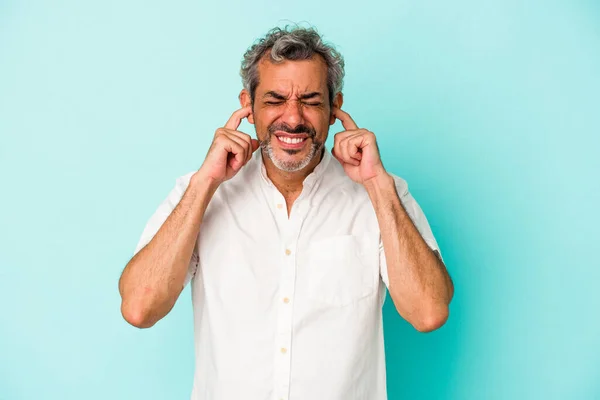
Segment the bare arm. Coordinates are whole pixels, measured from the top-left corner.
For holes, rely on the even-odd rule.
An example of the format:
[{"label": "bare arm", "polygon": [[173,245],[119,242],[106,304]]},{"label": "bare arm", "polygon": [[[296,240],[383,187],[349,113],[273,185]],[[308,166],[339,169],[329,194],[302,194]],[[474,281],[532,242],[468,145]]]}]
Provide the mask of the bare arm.
[{"label": "bare arm", "polygon": [[187,271],[200,230],[204,214],[213,195],[221,183],[233,177],[250,159],[253,153],[258,147],[258,142],[246,134],[236,130],[244,118],[251,114],[251,107],[245,107],[234,112],[224,127],[217,129],[213,141],[202,166],[190,179],[189,184],[180,200],[148,244],[131,259],[125,268],[119,281],[119,290],[122,298],[121,313],[130,324],[142,328],[151,327],[172,309],[183,288]]},{"label": "bare arm", "polygon": [[217,185],[197,173],[192,176],[189,186],[180,201],[150,242],[131,259],[123,271],[119,283],[119,289],[122,299],[121,311],[123,316],[130,324],[142,328],[151,327],[171,310],[182,290],[187,270],[205,211],[216,189]]},{"label": "bare arm", "polygon": [[382,163],[374,133],[358,127],[349,114],[339,108],[339,104],[332,110],[332,115],[341,121],[346,130],[335,135],[333,154],[341,163],[346,173],[353,181],[363,184],[368,193],[376,214],[382,238],[384,252],[387,263],[387,273],[389,280],[389,292],[399,314],[420,331],[425,332],[437,329],[448,319],[448,307],[453,295],[453,285],[444,265],[424,240],[404,208],[396,190],[393,176],[387,173]]},{"label": "bare arm", "polygon": [[444,265],[424,240],[401,203],[392,177],[388,175],[382,176],[369,181],[365,185],[375,209],[381,233],[386,260],[389,280],[389,291],[398,312],[419,331],[424,332],[435,330],[444,324],[448,317],[448,307],[453,295],[453,285]]}]

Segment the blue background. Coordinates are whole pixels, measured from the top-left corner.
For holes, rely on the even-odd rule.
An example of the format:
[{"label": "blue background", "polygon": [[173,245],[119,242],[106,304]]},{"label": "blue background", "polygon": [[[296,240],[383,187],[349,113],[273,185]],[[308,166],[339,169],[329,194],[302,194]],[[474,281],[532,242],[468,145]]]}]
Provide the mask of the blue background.
[{"label": "blue background", "polygon": [[[192,318],[189,286],[172,312],[149,331],[132,328],[120,317],[117,281],[135,247],[146,221],[175,183],[175,178],[200,167],[213,134],[239,106],[237,96],[242,85],[237,71],[245,48],[275,25],[307,21],[338,47],[347,60],[344,107],[360,125],[376,133],[387,169],[404,178],[428,217],[456,286],[450,319],[440,331],[420,335],[396,314],[390,301],[384,306],[389,399],[600,399],[600,263],[598,258],[600,113],[600,4],[596,1],[434,1],[304,2],[80,1],[1,0],[0,5],[0,399],[187,399],[191,391],[193,368]],[[342,128],[338,121],[330,132],[330,140]],[[254,135],[253,127],[246,122],[239,128]]]}]

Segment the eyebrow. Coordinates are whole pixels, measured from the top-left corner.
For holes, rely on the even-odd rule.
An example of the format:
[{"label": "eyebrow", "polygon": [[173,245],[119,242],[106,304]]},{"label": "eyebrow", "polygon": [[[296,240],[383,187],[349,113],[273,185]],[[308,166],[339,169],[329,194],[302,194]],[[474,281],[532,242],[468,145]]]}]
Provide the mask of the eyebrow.
[{"label": "eyebrow", "polygon": [[316,97],[322,97],[322,94],[319,92],[309,92],[311,93],[306,93],[299,96],[299,99],[308,99]]},{"label": "eyebrow", "polygon": [[282,95],[274,91],[269,91],[264,94],[263,98],[268,97],[273,97],[279,100],[283,100],[287,99]]},{"label": "eyebrow", "polygon": [[[322,94],[319,92],[311,92],[303,94],[297,97],[301,100],[304,100],[313,98],[318,97],[322,97]],[[263,97],[271,97],[275,98],[279,100],[286,100],[285,96],[274,91],[267,91]]]}]

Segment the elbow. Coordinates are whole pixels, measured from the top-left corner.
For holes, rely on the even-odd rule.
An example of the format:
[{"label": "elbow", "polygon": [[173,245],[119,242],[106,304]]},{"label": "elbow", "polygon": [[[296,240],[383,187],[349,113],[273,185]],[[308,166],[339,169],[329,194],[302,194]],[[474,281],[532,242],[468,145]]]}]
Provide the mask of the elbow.
[{"label": "elbow", "polygon": [[429,311],[424,313],[414,322],[412,324],[417,331],[424,333],[431,332],[436,330],[442,327],[446,322],[449,316],[449,310],[447,306],[438,306]]},{"label": "elbow", "polygon": [[143,307],[135,306],[131,305],[124,301],[123,301],[121,305],[121,313],[124,319],[131,325],[138,328],[143,329],[152,327],[156,323],[150,317],[149,313],[145,311]]}]

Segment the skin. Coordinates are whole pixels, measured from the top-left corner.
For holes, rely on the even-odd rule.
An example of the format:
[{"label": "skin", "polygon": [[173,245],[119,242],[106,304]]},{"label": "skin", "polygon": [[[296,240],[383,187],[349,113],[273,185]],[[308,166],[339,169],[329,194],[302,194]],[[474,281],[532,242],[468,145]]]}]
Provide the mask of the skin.
[{"label": "skin", "polygon": [[446,322],[449,312],[449,304],[453,296],[453,285],[445,266],[422,238],[403,206],[396,190],[394,180],[386,171],[382,163],[374,133],[365,129],[359,129],[348,113],[336,108],[333,113],[341,122],[346,130],[335,135],[334,141],[333,154],[343,166],[346,173],[353,181],[364,185],[376,212],[386,258],[389,280],[389,291],[398,313],[419,331],[428,332],[439,328]]},{"label": "skin", "polygon": [[241,122],[250,112],[250,107],[235,111],[224,126],[216,130],[213,140],[201,168],[192,175],[189,184],[180,201],[149,243],[130,260],[124,269],[119,281],[119,290],[121,297],[121,312],[125,320],[132,325],[139,328],[149,328],[169,313],[182,291],[187,270],[207,206],[219,185],[234,176],[249,160],[252,154],[258,147],[258,142],[246,134],[236,130]]},{"label": "skin", "polygon": [[[248,116],[248,121],[254,124],[259,142],[270,142],[275,158],[288,163],[299,163],[311,153],[311,148],[315,143],[321,146],[327,138],[329,128],[335,121],[329,101],[327,86],[327,67],[322,57],[314,57],[310,60],[286,61],[280,64],[274,64],[264,57],[259,64],[259,84],[255,92],[254,104],[252,104],[250,95],[246,90],[242,90],[239,97],[242,107],[251,107],[252,111]],[[263,150],[265,168],[269,177],[285,198],[289,214],[294,201],[301,193],[303,181],[319,163],[321,154],[319,149],[317,156],[312,158],[306,167],[294,172],[289,172],[279,169]],[[269,133],[269,126],[286,126],[293,129],[300,125],[307,126],[315,135],[307,139],[303,148],[293,154],[286,152],[274,135]],[[341,107],[343,99],[341,93],[334,98],[334,106]]]},{"label": "skin", "polygon": [[[403,207],[392,179],[383,166],[374,133],[358,127],[349,114],[342,110],[343,97],[341,93],[336,94],[331,105],[326,82],[328,68],[320,55],[308,60],[290,61],[274,64],[264,57],[259,66],[259,83],[252,103],[250,93],[243,89],[238,97],[242,108],[234,112],[224,127],[217,129],[212,143],[201,167],[192,177],[188,188],[179,203],[155,236],[126,266],[119,283],[124,318],[133,325],[143,328],[151,326],[167,314],[173,306],[181,292],[188,265],[207,205],[220,184],[233,177],[250,159],[252,155],[260,146],[268,176],[285,198],[289,214],[294,202],[301,192],[303,180],[312,172],[321,159],[321,146],[327,138],[329,127],[339,118],[345,130],[335,135],[332,154],[342,165],[349,178],[365,187],[377,216],[387,262],[390,294],[399,314],[421,332],[433,331],[443,325],[448,317],[448,307],[453,295],[453,285],[444,265],[424,241]],[[289,151],[276,138],[281,130],[309,136],[300,149]],[[244,117],[256,127],[257,140],[237,130]]]}]

